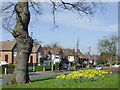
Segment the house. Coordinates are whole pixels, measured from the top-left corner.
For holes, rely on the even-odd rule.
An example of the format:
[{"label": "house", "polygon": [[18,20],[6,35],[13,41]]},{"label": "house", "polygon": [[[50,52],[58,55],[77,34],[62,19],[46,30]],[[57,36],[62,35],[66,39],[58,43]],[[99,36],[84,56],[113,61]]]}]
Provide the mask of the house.
[{"label": "house", "polygon": [[63,49],[63,61],[61,62],[65,63],[69,63],[69,64],[71,67],[74,66],[75,60],[76,60],[76,56],[75,49],[71,49],[67,48],[68,49]]},{"label": "house", "polygon": [[[1,41],[0,44],[0,48],[1,46],[0,51],[0,61],[5,61],[11,64],[15,64],[17,55],[16,40],[15,39],[12,41],[7,40],[5,41]],[[40,61],[40,60],[43,56],[41,49],[42,49],[41,45],[40,45],[36,43],[36,44],[33,45],[31,54],[30,54],[28,63],[29,65],[33,65],[34,62],[36,65],[41,62]]]},{"label": "house", "polygon": [[16,62],[14,60],[16,59],[13,57],[16,57],[16,53],[15,49],[16,45],[16,41],[15,40],[11,41],[7,40],[5,41],[1,41],[0,44],[0,61],[5,61],[12,64]]},{"label": "house", "polygon": [[34,63],[36,65],[40,63],[40,61],[43,57],[43,54],[41,45],[40,45],[37,43],[35,43],[32,48],[31,54],[30,54],[28,63],[31,67]]},{"label": "house", "polygon": [[98,60],[97,62],[97,56],[93,56],[89,54],[89,52],[86,54],[85,54],[89,61],[88,63],[92,65],[97,65]]},{"label": "house", "polygon": [[78,53],[79,59],[79,63],[82,64],[88,64],[88,58],[86,57],[87,56],[80,52]]},{"label": "house", "polygon": [[89,65],[97,65],[97,55],[90,55],[89,52],[86,54],[82,54],[84,53],[80,52],[79,48],[76,52],[78,54],[79,60],[78,61],[81,66],[82,64],[82,67],[87,67]]},{"label": "house", "polygon": [[85,55],[81,52],[80,52],[79,48],[76,52],[78,56],[79,60],[78,58],[78,62],[81,66],[82,67],[86,67],[88,65],[88,61],[89,59],[85,56],[87,55]]},{"label": "house", "polygon": [[51,65],[52,61],[54,63],[52,64],[59,63],[61,62],[61,59],[62,49],[58,47],[52,47],[54,48],[48,47],[43,47],[43,49],[42,49],[44,53],[44,60],[40,62],[44,65]]}]

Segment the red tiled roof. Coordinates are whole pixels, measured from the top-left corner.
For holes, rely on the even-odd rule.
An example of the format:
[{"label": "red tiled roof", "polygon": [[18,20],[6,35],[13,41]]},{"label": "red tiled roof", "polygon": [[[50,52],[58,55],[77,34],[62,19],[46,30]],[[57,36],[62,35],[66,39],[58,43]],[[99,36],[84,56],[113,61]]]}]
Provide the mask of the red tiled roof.
[{"label": "red tiled roof", "polygon": [[86,59],[86,56],[80,52],[78,54],[79,58],[83,58]]},{"label": "red tiled roof", "polygon": [[75,52],[73,48],[73,50],[68,48],[67,49],[63,49],[63,55],[66,56],[71,56],[75,55]]},{"label": "red tiled roof", "polygon": [[48,54],[49,52],[53,54],[55,54],[60,53],[61,49],[61,48],[56,47],[52,48],[47,47],[43,47],[42,50],[44,53],[44,54]]},{"label": "red tiled roof", "polygon": [[86,58],[92,60],[96,60],[98,59],[94,56],[88,55],[90,54],[85,54]]}]

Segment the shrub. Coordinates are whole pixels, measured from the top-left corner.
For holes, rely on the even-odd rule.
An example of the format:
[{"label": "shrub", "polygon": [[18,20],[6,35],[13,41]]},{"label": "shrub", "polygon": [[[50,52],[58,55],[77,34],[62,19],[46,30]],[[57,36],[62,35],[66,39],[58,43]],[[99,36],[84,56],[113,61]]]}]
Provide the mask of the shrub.
[{"label": "shrub", "polygon": [[[47,65],[49,66],[36,66],[35,69],[37,71],[43,71],[43,67],[45,67],[45,70],[51,70],[51,65]],[[54,67],[55,69],[55,66]]]},{"label": "shrub", "polygon": [[5,74],[5,68],[10,68],[8,69],[13,68],[14,70],[15,66],[16,65],[10,64],[6,65],[4,65],[0,66],[0,72],[1,74]]},{"label": "shrub", "polygon": [[59,70],[61,67],[62,69],[62,67],[61,63],[56,63],[55,66],[55,70]]}]

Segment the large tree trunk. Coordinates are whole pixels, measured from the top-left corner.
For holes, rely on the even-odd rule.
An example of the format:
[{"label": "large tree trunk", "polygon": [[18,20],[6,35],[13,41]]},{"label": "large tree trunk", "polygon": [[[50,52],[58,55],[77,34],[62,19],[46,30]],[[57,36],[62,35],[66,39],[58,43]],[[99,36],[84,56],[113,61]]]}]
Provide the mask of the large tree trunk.
[{"label": "large tree trunk", "polygon": [[29,55],[30,55],[33,43],[33,41],[31,37],[29,36],[28,31],[28,26],[30,19],[30,13],[28,7],[28,2],[18,2],[16,6],[15,7],[15,11],[16,11],[18,16],[16,26],[15,25],[15,30],[13,32],[13,36],[15,37],[17,45],[17,57],[15,69],[14,75],[12,80],[10,81],[16,84],[24,84],[29,82],[28,66]]}]

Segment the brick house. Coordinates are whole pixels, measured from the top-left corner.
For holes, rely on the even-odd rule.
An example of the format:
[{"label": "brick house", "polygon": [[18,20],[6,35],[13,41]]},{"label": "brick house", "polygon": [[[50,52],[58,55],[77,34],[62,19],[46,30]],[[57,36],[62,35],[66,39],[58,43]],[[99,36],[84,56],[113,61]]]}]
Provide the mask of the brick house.
[{"label": "brick house", "polygon": [[[14,64],[16,61],[17,52],[16,45],[16,40],[15,39],[12,41],[7,40],[5,41],[1,41],[0,44],[0,61],[5,61],[11,64]],[[28,65],[33,65],[33,63],[38,64],[36,63],[40,63],[40,59],[42,58],[42,54],[41,49],[42,49],[41,45],[40,45],[36,43],[36,44],[33,45],[31,54],[30,54],[28,63],[30,64]]]},{"label": "brick house", "polygon": [[43,57],[42,49],[41,45],[40,45],[37,43],[36,42],[33,46],[32,51],[29,57],[29,62],[28,60],[29,65],[33,65],[34,62],[35,64],[36,66],[39,62],[40,64],[40,61]]},{"label": "brick house", "polygon": [[14,56],[13,58],[14,54],[14,50],[16,46],[16,41],[15,40],[11,41],[8,40],[0,42],[0,61],[5,61],[9,63],[12,63],[13,65],[14,61]]}]

